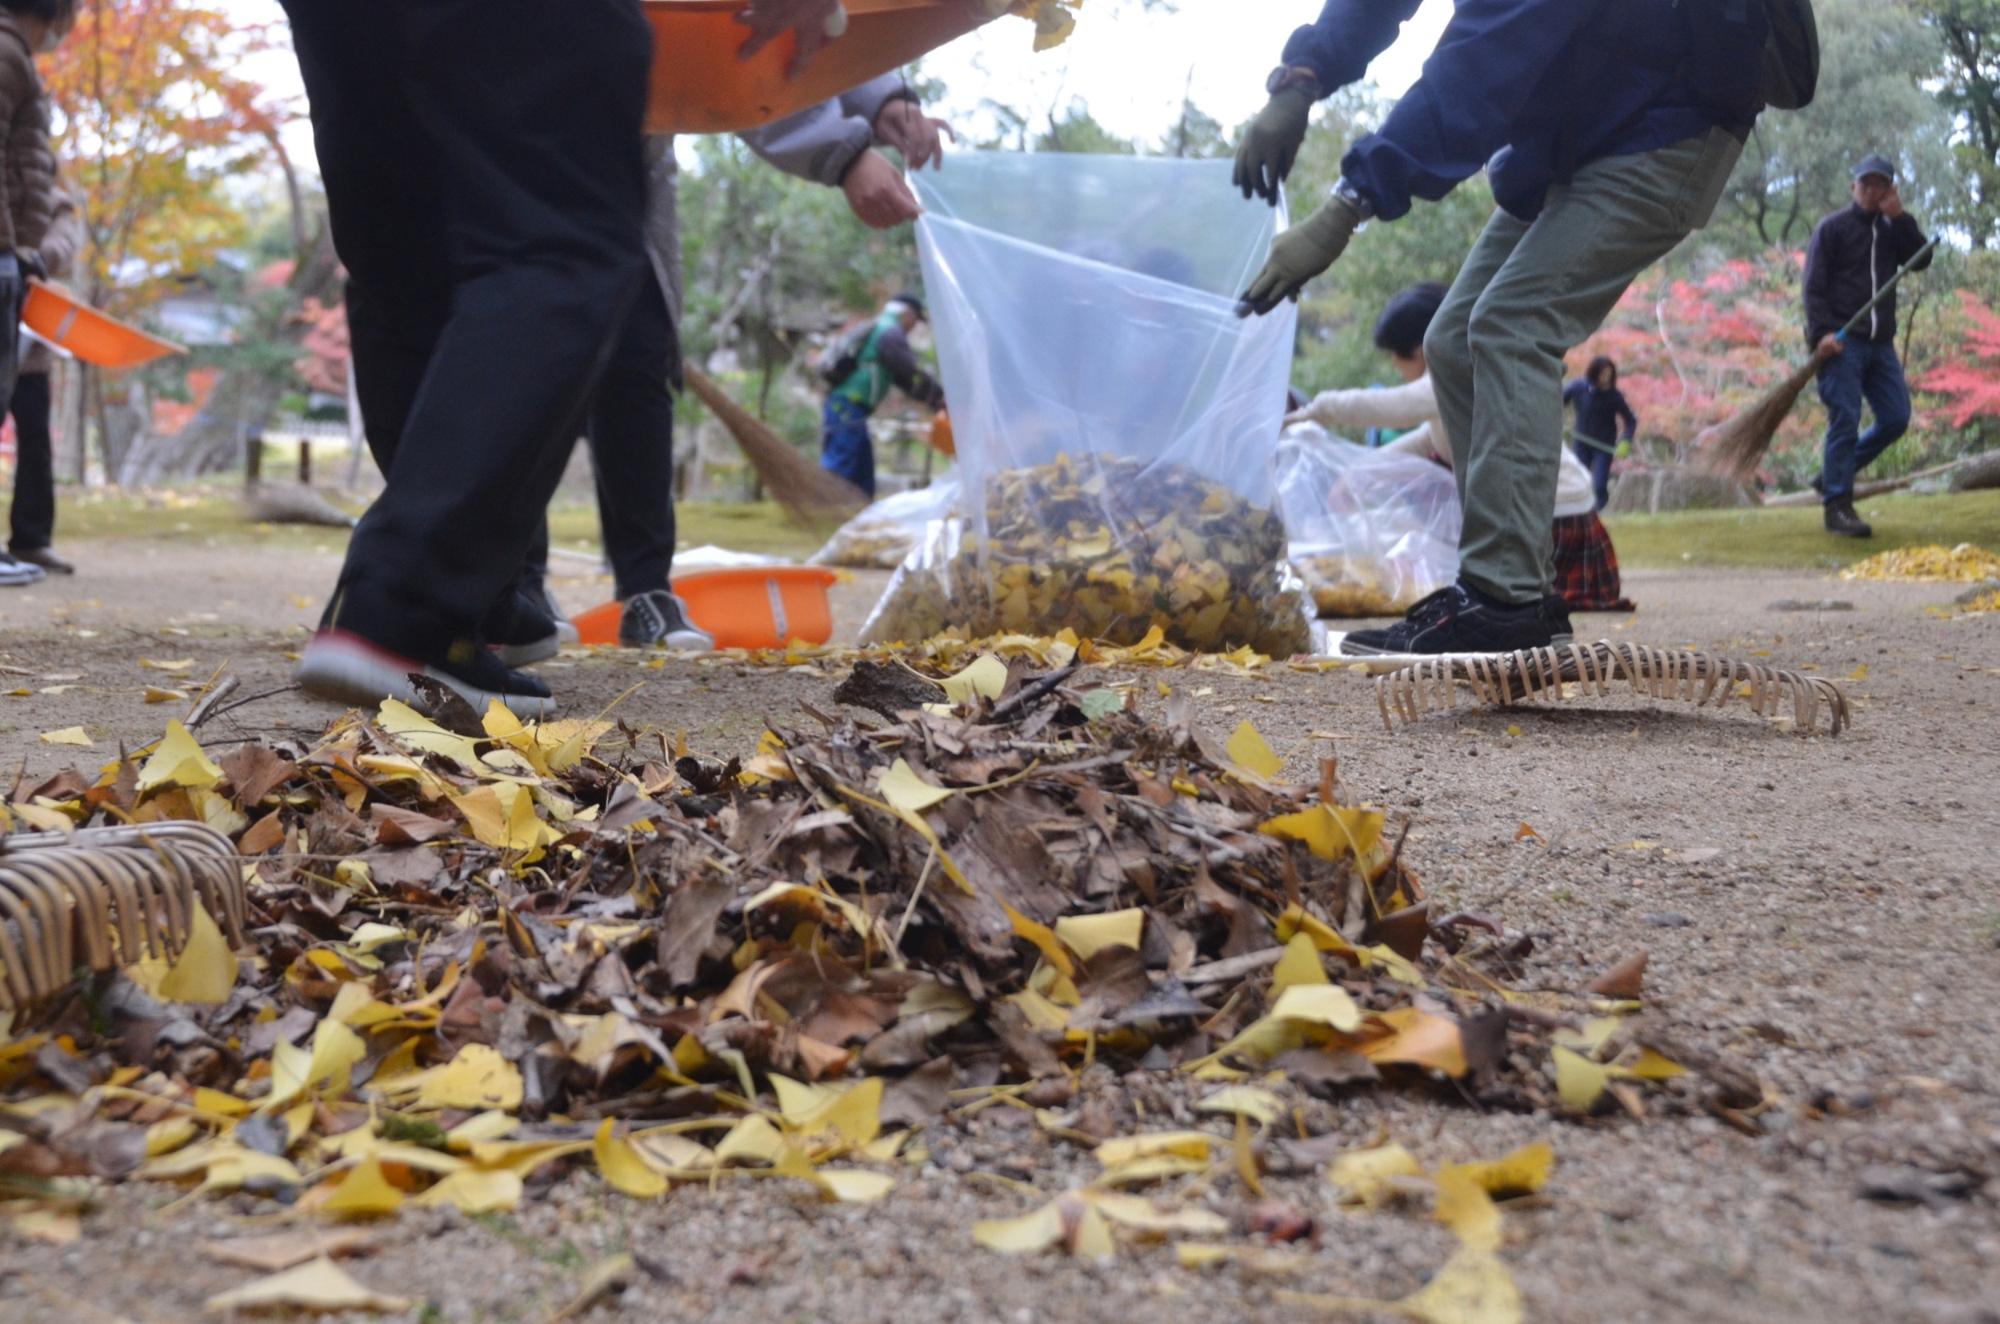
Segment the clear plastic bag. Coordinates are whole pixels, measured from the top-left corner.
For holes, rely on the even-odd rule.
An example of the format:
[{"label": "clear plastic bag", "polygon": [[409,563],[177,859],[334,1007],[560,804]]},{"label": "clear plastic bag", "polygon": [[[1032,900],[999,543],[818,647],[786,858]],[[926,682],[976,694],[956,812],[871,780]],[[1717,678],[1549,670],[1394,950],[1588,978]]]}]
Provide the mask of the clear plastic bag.
[{"label": "clear plastic bag", "polygon": [[906,560],[911,550],[922,540],[930,523],[956,514],[960,485],[952,479],[894,495],[874,502],[840,527],[811,559],[811,564],[850,568],[896,569]]},{"label": "clear plastic bag", "polygon": [[962,529],[930,539],[906,563],[862,635],[869,642],[921,638],[940,629],[1079,634],[1129,645],[1158,625],[1175,645],[1208,652],[1248,645],[1275,656],[1307,649],[1307,610],[1286,562],[1272,473],[1291,359],[1295,314],[1289,305],[1267,318],[1237,319],[1235,298],[1262,264],[1277,224],[1271,209],[1231,190],[1228,163],[1058,154],[962,154],[915,181],[925,212],[918,238],[965,493]]},{"label": "clear plastic bag", "polygon": [[1276,469],[1280,504],[1290,541],[1290,555],[1322,617],[1363,617],[1399,615],[1426,595],[1453,582],[1457,574],[1461,513],[1453,473],[1432,461],[1409,454],[1369,449],[1338,440],[1311,424],[1288,429],[1280,445]]}]

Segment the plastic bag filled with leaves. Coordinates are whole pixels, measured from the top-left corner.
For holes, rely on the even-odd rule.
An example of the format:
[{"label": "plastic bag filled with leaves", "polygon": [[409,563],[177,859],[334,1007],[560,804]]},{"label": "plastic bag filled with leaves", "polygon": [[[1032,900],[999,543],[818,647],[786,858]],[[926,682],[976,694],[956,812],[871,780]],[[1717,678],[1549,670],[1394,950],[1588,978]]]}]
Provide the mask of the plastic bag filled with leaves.
[{"label": "plastic bag filled with leaves", "polygon": [[960,487],[956,481],[946,480],[927,487],[888,496],[874,502],[839,528],[811,560],[812,564],[851,568],[897,569],[935,521],[948,518],[956,512]]},{"label": "plastic bag filled with leaves", "polygon": [[1277,466],[1279,502],[1290,541],[1290,555],[1322,618],[1397,616],[1428,594],[1453,582],[1457,576],[1461,512],[1452,472],[1429,460],[1397,452],[1367,449],[1333,437],[1313,425],[1289,428],[1279,448]]},{"label": "plastic bag filled with leaves", "polygon": [[1087,636],[1130,645],[1157,624],[1176,646],[1209,652],[1247,646],[1279,656],[1309,647],[1304,605],[1286,565],[1272,472],[1291,356],[1293,311],[1248,321],[1234,316],[1235,298],[1263,261],[1276,224],[1270,207],[1248,203],[1228,188],[1229,163],[1087,156],[980,154],[954,157],[953,170],[916,180],[925,211],[918,238],[965,493],[961,530],[940,530],[906,565],[863,633],[870,641],[918,640],[946,628],[1052,634],[1068,626]]}]

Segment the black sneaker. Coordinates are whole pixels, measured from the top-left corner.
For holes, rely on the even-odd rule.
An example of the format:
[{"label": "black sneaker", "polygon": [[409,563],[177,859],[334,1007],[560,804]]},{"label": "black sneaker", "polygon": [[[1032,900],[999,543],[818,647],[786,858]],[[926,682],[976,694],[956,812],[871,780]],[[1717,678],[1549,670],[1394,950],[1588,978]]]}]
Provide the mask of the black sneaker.
[{"label": "black sneaker", "polygon": [[1843,499],[1828,502],[1823,508],[1823,518],[1826,531],[1836,536],[1859,539],[1872,538],[1873,528],[1857,514],[1851,499]]},{"label": "black sneaker", "polygon": [[480,714],[496,699],[524,721],[551,717],[555,706],[549,690],[536,679],[505,667],[490,650],[474,649],[468,663],[428,663],[391,652],[348,630],[324,629],[317,633],[304,651],[295,677],[302,689],[317,696],[355,705],[372,705],[389,698],[413,704],[418,696],[409,678],[413,672],[431,678],[455,691]]},{"label": "black sneaker", "polygon": [[1342,637],[1339,649],[1342,655],[1360,657],[1403,655],[1410,652],[1409,643],[1438,613],[1448,609],[1451,597],[1456,591],[1455,584],[1433,592],[1408,609],[1403,620],[1384,629],[1350,632]]},{"label": "black sneaker", "polygon": [[1825,495],[1824,476],[1823,471],[1815,474],[1809,482],[1809,488],[1824,499]]},{"label": "black sneaker", "polygon": [[[1410,655],[1489,654],[1565,645],[1574,641],[1566,606],[1551,596],[1531,604],[1515,605],[1496,602],[1478,591],[1460,583],[1412,609],[1411,619],[1380,633],[1388,645],[1379,654],[1397,653]],[[1364,638],[1363,647],[1374,641]]]},{"label": "black sneaker", "polygon": [[682,651],[707,652],[715,648],[714,637],[691,622],[684,601],[668,590],[653,590],[630,597],[624,602],[619,629],[620,646],[638,648],[661,647]]},{"label": "black sneaker", "polygon": [[556,657],[561,645],[561,636],[557,623],[542,604],[524,592],[515,589],[501,608],[488,618],[486,634],[492,651],[505,668],[521,668]]}]

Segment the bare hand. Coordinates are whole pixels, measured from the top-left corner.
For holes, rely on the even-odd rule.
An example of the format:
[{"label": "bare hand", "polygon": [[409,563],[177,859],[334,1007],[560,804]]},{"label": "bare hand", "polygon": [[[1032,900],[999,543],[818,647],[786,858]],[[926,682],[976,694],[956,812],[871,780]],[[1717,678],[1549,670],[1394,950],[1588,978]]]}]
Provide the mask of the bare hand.
[{"label": "bare hand", "polygon": [[943,163],[942,136],[948,136],[956,144],[956,135],[947,122],[926,115],[922,106],[913,100],[900,97],[884,105],[876,120],[873,130],[878,138],[901,154],[908,169],[914,173],[933,161],[940,170]]},{"label": "bare hand", "polygon": [[797,33],[797,47],[787,72],[787,77],[796,77],[825,44],[845,31],[846,14],[840,0],[752,0],[736,17],[736,21],[750,29],[750,34],[738,52],[739,59],[748,60],[789,29]]},{"label": "bare hand", "polygon": [[921,207],[899,170],[878,152],[870,148],[861,154],[847,172],[841,186],[853,214],[866,225],[876,230],[887,230],[916,219],[921,215]]},{"label": "bare hand", "polygon": [[1844,354],[1844,342],[1838,334],[1830,334],[1823,337],[1816,347],[1816,356],[1819,361],[1825,362]]},{"label": "bare hand", "polygon": [[1899,218],[1903,215],[1905,210],[1904,205],[1896,186],[1892,183],[1883,195],[1881,202],[1881,211],[1883,215],[1892,220]]}]

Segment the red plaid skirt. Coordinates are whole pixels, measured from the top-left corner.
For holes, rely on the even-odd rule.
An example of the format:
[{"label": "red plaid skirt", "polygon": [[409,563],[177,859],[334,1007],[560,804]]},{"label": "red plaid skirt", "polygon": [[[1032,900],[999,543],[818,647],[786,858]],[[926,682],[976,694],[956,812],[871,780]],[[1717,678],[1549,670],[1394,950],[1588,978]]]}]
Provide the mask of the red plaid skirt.
[{"label": "red plaid skirt", "polygon": [[1555,592],[1572,611],[1630,612],[1637,608],[1622,596],[1620,574],[1616,554],[1609,533],[1596,513],[1581,514],[1554,520]]}]

